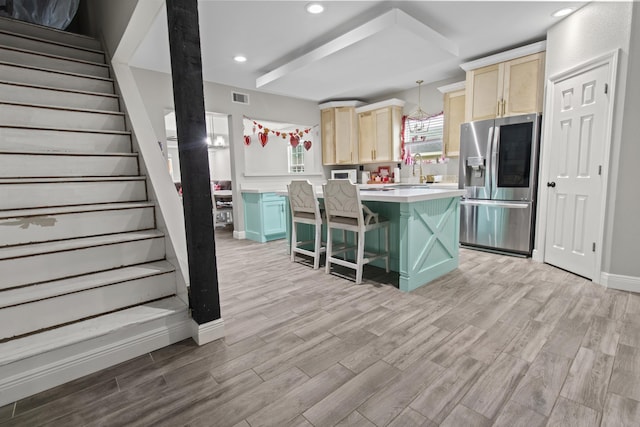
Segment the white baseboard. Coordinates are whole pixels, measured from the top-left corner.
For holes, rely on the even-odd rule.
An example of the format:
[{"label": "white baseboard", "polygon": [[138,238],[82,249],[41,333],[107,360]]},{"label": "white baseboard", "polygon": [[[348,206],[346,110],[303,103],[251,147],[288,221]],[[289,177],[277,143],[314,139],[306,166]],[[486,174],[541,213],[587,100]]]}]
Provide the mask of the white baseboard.
[{"label": "white baseboard", "polygon": [[640,293],[640,277],[629,276],[614,274],[603,272],[602,271],[600,279],[600,283],[608,288],[639,293]]},{"label": "white baseboard", "polygon": [[535,248],[532,252],[532,260],[538,262],[544,262],[544,258],[541,252],[536,249]]},{"label": "white baseboard", "polygon": [[239,239],[241,240],[246,239],[246,232],[244,231],[235,231],[234,229],[233,234],[233,238],[235,239]]},{"label": "white baseboard", "polygon": [[139,356],[182,340],[191,337],[191,320],[186,312],[130,328],[124,328],[116,333],[82,342],[17,362],[3,369],[0,373],[0,407],[37,393]]},{"label": "white baseboard", "polygon": [[195,321],[191,320],[192,330],[192,337],[198,345],[203,345],[216,340],[224,337],[224,322],[222,318],[216,320],[198,325]]}]

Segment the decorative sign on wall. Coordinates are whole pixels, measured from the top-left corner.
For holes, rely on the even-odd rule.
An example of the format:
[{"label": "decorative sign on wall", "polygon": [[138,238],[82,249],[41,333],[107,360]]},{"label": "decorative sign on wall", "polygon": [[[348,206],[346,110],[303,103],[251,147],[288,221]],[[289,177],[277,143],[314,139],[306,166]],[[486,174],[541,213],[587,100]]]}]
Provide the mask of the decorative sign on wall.
[{"label": "decorative sign on wall", "polygon": [[[258,140],[262,147],[265,147],[269,140],[269,136],[273,135],[277,138],[282,138],[285,142],[288,138],[292,147],[297,147],[302,139],[305,150],[310,150],[312,146],[312,142],[307,138],[304,137],[309,134],[315,126],[304,129],[295,129],[295,131],[283,132],[276,130],[270,129],[261,123],[248,117],[244,116],[245,119],[252,121],[253,125],[252,133],[257,134]],[[252,135],[244,135],[244,142],[247,147],[252,143]]]}]

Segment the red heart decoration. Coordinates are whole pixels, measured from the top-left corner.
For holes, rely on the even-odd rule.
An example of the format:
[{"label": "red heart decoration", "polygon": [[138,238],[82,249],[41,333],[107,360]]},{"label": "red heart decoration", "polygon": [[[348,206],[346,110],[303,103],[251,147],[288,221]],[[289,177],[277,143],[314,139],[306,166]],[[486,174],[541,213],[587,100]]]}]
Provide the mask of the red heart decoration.
[{"label": "red heart decoration", "polygon": [[300,139],[297,135],[293,135],[293,133],[290,138],[290,143],[293,148],[295,148],[299,145]]},{"label": "red heart decoration", "polygon": [[276,136],[280,136],[280,132],[278,131],[275,132]]},{"label": "red heart decoration", "polygon": [[268,140],[268,136],[266,133],[260,132],[259,134],[258,132],[259,139],[262,146],[263,147],[267,144]]},{"label": "red heart decoration", "polygon": [[305,140],[303,144],[305,149],[308,151],[311,147],[312,146],[312,142],[308,140]]},{"label": "red heart decoration", "polygon": [[246,146],[249,146],[251,142],[251,137],[249,135],[245,135],[244,138],[244,142]]},{"label": "red heart decoration", "polygon": [[260,124],[258,124],[258,128],[261,129],[264,127]]},{"label": "red heart decoration", "polygon": [[308,129],[306,129],[304,130],[305,134],[308,134],[310,130]]}]

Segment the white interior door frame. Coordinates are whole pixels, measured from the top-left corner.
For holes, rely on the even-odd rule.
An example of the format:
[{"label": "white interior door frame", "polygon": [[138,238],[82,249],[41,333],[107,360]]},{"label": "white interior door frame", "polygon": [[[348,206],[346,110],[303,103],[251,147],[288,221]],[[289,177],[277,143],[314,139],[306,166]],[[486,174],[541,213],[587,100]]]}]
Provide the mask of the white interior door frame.
[{"label": "white interior door frame", "polygon": [[602,214],[599,219],[596,244],[596,262],[593,279],[593,283],[600,283],[603,256],[605,223],[612,217],[612,209],[606,209],[613,130],[613,117],[615,102],[617,68],[619,57],[619,49],[606,53],[549,77],[546,82],[545,99],[545,113],[543,120],[543,129],[540,156],[540,171],[538,181],[538,193],[535,247],[532,257],[534,261],[545,262],[545,247],[549,190],[546,185],[549,180],[551,156],[550,142],[552,129],[551,124],[554,116],[553,105],[553,94],[556,83],[575,76],[595,68],[608,64],[610,73],[609,80],[609,107],[607,112],[603,159],[602,189],[600,200]]}]

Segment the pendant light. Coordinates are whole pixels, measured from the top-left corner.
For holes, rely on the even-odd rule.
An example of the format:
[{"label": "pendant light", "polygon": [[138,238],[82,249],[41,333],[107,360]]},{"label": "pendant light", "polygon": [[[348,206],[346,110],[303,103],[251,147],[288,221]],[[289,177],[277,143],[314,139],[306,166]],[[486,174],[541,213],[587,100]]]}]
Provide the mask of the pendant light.
[{"label": "pendant light", "polygon": [[425,131],[425,123],[430,116],[426,112],[422,110],[421,105],[421,86],[424,81],[422,80],[417,80],[416,82],[418,85],[418,107],[416,111],[407,116],[407,123],[409,127],[409,131],[414,133],[419,132]]}]

